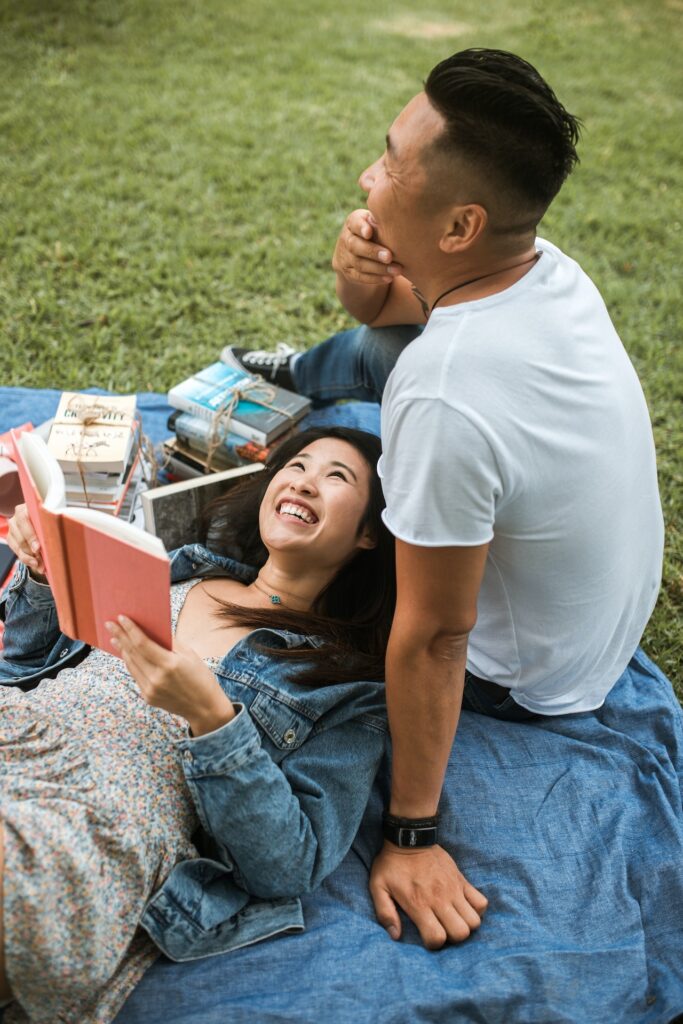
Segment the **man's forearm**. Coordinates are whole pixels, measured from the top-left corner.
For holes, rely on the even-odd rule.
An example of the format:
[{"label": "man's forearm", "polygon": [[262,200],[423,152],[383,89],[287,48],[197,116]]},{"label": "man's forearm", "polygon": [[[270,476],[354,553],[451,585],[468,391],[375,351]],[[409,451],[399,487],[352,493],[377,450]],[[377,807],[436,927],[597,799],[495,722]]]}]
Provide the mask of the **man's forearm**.
[{"label": "man's forearm", "polygon": [[343,306],[353,317],[361,323],[368,324],[375,320],[381,311],[386,301],[391,285],[384,283],[376,286],[351,282],[342,274],[337,271],[336,280],[336,293]]},{"label": "man's forearm", "polygon": [[448,759],[460,715],[466,663],[467,634],[436,637],[428,644],[413,645],[399,637],[392,637],[387,654],[387,700],[393,752],[391,812],[402,817],[424,817],[436,813]]}]

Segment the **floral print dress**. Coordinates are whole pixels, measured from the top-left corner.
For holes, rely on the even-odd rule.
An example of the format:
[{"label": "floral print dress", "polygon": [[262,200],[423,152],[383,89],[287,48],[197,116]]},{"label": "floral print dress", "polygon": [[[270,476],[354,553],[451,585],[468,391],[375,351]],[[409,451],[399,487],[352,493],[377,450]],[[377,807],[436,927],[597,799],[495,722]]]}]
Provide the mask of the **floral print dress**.
[{"label": "floral print dress", "polygon": [[[0,825],[4,826],[5,871],[3,911],[7,975],[16,1000],[5,1012],[5,1024],[30,1021],[34,1024],[103,1024],[112,1020],[144,972],[158,956],[158,950],[137,926],[144,906],[178,861],[197,856],[191,839],[198,822],[174,742],[186,733],[186,722],[146,703],[121,659],[94,649],[79,666],[62,670],[54,680],[46,680],[27,695],[12,687],[0,687]],[[172,586],[171,597],[173,630],[187,594],[197,579]]]}]

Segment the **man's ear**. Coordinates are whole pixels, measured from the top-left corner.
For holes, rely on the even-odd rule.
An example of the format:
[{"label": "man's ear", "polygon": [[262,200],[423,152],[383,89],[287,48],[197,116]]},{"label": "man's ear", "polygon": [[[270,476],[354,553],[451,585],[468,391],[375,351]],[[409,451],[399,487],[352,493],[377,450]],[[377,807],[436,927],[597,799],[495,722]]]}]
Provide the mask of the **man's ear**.
[{"label": "man's ear", "polygon": [[488,223],[488,214],[485,208],[479,204],[468,204],[451,208],[446,228],[440,240],[439,245],[441,251],[450,255],[460,253],[467,249],[480,238]]}]

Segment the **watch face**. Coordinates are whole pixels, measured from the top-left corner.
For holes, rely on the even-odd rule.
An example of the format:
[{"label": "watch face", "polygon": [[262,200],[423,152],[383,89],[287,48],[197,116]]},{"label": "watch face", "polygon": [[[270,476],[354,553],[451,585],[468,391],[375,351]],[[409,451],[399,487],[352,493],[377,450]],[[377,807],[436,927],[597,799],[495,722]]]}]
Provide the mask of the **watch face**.
[{"label": "watch face", "polygon": [[418,834],[416,830],[402,828],[400,831],[400,846],[413,847],[418,846]]},{"label": "watch face", "polygon": [[425,825],[417,827],[395,824],[386,819],[383,824],[384,837],[400,848],[415,848],[436,845],[438,841],[438,830],[436,825]]}]

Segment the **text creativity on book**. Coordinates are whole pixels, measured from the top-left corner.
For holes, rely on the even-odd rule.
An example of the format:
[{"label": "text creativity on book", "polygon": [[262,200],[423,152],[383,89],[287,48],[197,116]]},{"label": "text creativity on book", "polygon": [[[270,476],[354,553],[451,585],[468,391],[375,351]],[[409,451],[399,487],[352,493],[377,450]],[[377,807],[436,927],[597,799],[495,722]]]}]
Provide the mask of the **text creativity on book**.
[{"label": "text creativity on book", "polygon": [[127,518],[131,511],[134,495],[142,476],[139,459],[139,449],[135,442],[136,414],[136,395],[116,396],[64,392],[61,397],[47,443],[48,449],[58,462],[64,474],[66,501],[70,507],[87,507]]}]

